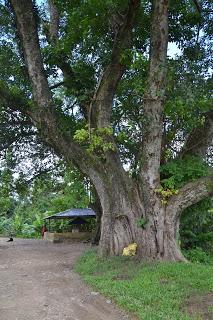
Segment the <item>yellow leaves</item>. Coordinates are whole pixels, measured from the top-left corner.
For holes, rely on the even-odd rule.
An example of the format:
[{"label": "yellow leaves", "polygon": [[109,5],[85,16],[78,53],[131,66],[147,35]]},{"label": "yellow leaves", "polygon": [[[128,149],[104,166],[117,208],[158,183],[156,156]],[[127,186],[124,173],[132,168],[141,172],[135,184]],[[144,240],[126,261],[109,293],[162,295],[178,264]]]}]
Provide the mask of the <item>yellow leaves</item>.
[{"label": "yellow leaves", "polygon": [[169,202],[166,200],[161,200],[161,202],[164,206],[165,205]]},{"label": "yellow leaves", "polygon": [[167,198],[169,197],[173,195],[174,195],[178,194],[178,190],[172,189],[167,189],[159,188],[161,189],[156,189],[155,191],[160,194],[163,195],[161,196]]},{"label": "yellow leaves", "polygon": [[133,244],[130,244],[126,247],[123,249],[123,251],[122,255],[125,256],[134,256],[136,253],[137,248],[137,244],[135,243],[131,243]]},{"label": "yellow leaves", "polygon": [[171,196],[179,194],[177,193],[180,191],[172,188],[173,189],[163,189],[162,187],[160,188],[155,190],[161,197],[162,198],[161,201],[162,204],[165,205],[168,203],[168,200]]}]

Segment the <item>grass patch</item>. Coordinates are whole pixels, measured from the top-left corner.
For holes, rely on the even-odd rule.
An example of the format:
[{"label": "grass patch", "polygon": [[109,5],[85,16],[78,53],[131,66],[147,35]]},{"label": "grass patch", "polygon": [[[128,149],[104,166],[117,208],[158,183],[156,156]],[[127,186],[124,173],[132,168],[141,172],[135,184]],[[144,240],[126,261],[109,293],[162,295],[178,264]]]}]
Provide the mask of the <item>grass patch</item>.
[{"label": "grass patch", "polygon": [[188,315],[184,310],[186,303],[186,299],[192,294],[202,294],[213,291],[213,266],[200,264],[170,263],[147,263],[139,264],[134,258],[124,257],[115,257],[108,259],[102,259],[98,258],[95,250],[88,250],[78,261],[75,268],[85,281],[107,297],[111,298],[119,305],[127,310],[136,314],[139,319],[148,320],[180,320],[199,319],[198,317]]}]

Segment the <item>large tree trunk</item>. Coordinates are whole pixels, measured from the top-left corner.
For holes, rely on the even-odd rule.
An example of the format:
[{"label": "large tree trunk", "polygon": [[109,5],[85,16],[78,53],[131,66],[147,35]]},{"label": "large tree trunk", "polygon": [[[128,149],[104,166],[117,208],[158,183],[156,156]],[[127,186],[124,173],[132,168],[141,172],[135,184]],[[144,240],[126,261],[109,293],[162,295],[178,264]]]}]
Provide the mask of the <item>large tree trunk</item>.
[{"label": "large tree trunk", "polygon": [[[203,177],[194,182],[190,182],[180,189],[178,193],[167,200],[167,204],[163,204],[161,197],[158,193],[141,191],[138,185],[134,185],[130,179],[123,174],[123,179],[120,171],[118,180],[118,172],[114,171],[112,178],[108,183],[104,183],[105,189],[100,191],[100,199],[103,211],[102,222],[100,245],[99,253],[103,256],[114,255],[118,255],[122,254],[123,248],[127,246],[131,243],[136,242],[138,247],[137,254],[140,258],[151,260],[186,261],[180,250],[179,243],[179,222],[182,211],[189,206],[212,194],[212,188],[211,186],[212,176],[207,177]],[[144,223],[140,225],[141,217]]]},{"label": "large tree trunk", "polygon": [[132,194],[132,189],[124,190],[122,186],[114,185],[112,189],[110,188],[105,194],[102,198],[102,202],[103,212],[101,224],[101,235],[99,247],[99,251],[102,256],[113,255],[118,255],[122,254],[123,248],[136,241],[137,234],[140,230],[136,226],[136,222],[139,218],[141,214],[140,210],[141,210],[140,206],[135,203],[134,198]]},{"label": "large tree trunk", "polygon": [[99,246],[99,252],[101,256],[117,255],[121,255],[124,248],[133,242],[137,242],[137,255],[141,258],[152,260],[157,260],[184,261],[185,259],[181,253],[178,242],[179,228],[179,220],[178,207],[168,207],[162,204],[160,197],[147,194],[145,200],[144,192],[141,191],[137,184],[134,184],[132,181],[122,169],[118,170],[118,166],[114,166],[105,176],[97,178],[93,181],[99,196],[102,208],[101,235]]},{"label": "large tree trunk", "polygon": [[174,217],[173,213],[168,211],[166,207],[162,205],[163,206],[156,207],[153,211],[149,211],[149,216],[147,216],[147,223],[144,228],[141,242],[142,242],[139,254],[143,257],[153,260],[181,261],[185,261],[186,260],[182,254],[179,245],[179,220],[172,217]]},{"label": "large tree trunk", "polygon": [[[124,189],[117,186],[110,190],[105,195],[103,201],[103,210],[101,236],[99,247],[99,251],[102,256],[114,255],[118,255],[122,254],[123,248],[136,241],[138,247],[137,254],[140,258],[151,260],[157,260],[184,261],[185,259],[180,250],[178,242],[179,228],[179,221],[176,214],[173,212],[168,212],[165,206],[156,207],[144,214],[145,211],[136,189],[132,192],[129,188],[128,193],[124,194]],[[140,225],[140,221],[144,221],[144,224]]]},{"label": "large tree trunk", "polygon": [[93,187],[93,190],[94,200],[89,203],[89,207],[93,209],[96,214],[96,220],[95,229],[93,234],[92,239],[91,241],[92,245],[98,245],[100,240],[101,232],[101,227],[102,209],[101,204],[99,198],[95,189]]}]

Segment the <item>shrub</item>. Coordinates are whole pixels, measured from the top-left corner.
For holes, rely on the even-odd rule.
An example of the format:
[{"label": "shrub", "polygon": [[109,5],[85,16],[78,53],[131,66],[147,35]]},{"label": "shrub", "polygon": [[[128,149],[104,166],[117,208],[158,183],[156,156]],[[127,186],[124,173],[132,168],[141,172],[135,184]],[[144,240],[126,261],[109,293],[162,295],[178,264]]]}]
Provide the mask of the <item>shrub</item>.
[{"label": "shrub", "polygon": [[196,247],[196,248],[189,250],[183,250],[184,256],[190,261],[194,263],[200,263],[209,264],[213,264],[213,257],[212,257],[209,255],[199,247]]}]

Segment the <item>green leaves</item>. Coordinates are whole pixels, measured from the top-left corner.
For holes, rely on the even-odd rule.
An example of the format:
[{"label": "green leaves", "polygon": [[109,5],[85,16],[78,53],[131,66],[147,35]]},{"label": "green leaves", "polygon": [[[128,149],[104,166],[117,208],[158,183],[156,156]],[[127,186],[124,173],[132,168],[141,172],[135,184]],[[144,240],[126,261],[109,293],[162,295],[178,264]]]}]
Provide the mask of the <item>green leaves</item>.
[{"label": "green leaves", "polygon": [[138,219],[137,221],[137,225],[142,228],[145,229],[146,227],[147,222],[148,224],[148,220],[147,219],[142,217],[143,218]]},{"label": "green leaves", "polygon": [[[78,171],[71,169],[65,169],[60,172],[60,175],[56,177],[50,174],[45,174],[36,179],[32,182],[31,186],[24,190],[20,189],[20,182],[26,186],[26,182],[22,176],[21,179],[15,179],[12,175],[10,180],[6,182],[10,193],[7,196],[2,192],[4,185],[1,178],[0,183],[1,188],[0,197],[0,205],[1,209],[0,220],[0,233],[17,236],[28,237],[40,237],[41,227],[44,223],[44,217],[52,214],[66,210],[70,208],[83,208],[88,207],[89,200],[88,191],[88,182]],[[10,195],[16,195],[16,200]],[[60,229],[61,227],[60,223],[56,227]],[[62,226],[66,227],[67,223]],[[9,186],[13,184],[13,188]]]},{"label": "green leaves", "polygon": [[96,152],[100,153],[101,152],[114,151],[115,147],[112,141],[109,141],[110,136],[112,136],[113,131],[111,127],[107,127],[103,128],[100,128],[96,129],[92,128],[76,130],[75,134],[74,135],[74,140],[83,145],[87,147],[87,151],[93,153],[91,152]]},{"label": "green leaves", "polygon": [[123,50],[122,54],[121,52],[120,63],[122,64],[129,67],[131,66],[133,59],[134,52],[130,49],[125,49],[127,50]]},{"label": "green leaves", "polygon": [[186,250],[200,248],[210,255],[213,251],[213,212],[212,208],[213,206],[213,198],[207,198],[185,210],[182,215],[181,219],[180,228],[181,243],[181,247]]},{"label": "green leaves", "polygon": [[162,165],[160,170],[161,172],[161,183],[164,187],[165,188],[174,189],[179,188],[189,181],[194,181],[203,176],[208,175],[210,169],[209,168],[207,164],[199,158],[197,157],[191,156],[187,156],[189,157],[184,158],[184,160],[180,159],[174,160],[169,162],[164,165]]}]

